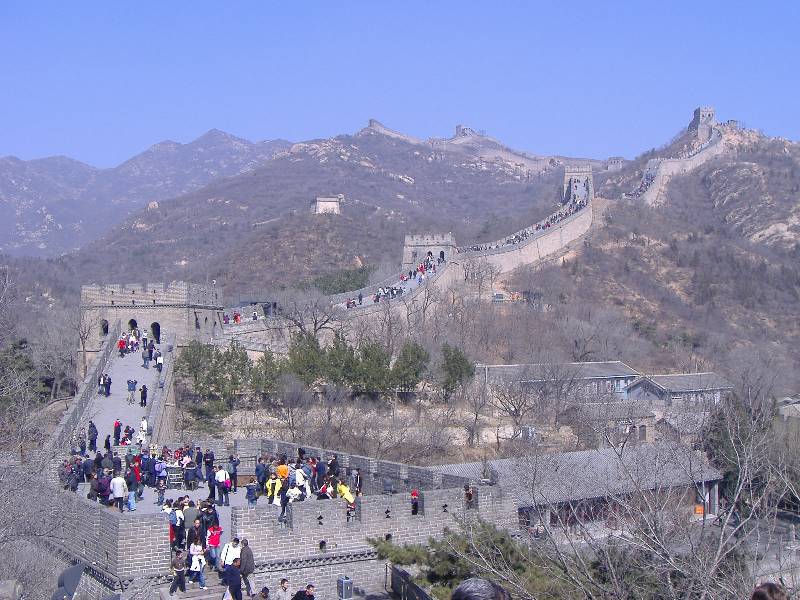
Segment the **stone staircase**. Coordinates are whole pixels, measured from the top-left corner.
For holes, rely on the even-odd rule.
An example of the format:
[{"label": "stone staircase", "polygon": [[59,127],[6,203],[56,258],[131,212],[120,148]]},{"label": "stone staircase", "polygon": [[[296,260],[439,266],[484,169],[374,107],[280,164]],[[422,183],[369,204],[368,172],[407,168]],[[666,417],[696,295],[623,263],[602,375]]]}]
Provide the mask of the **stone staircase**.
[{"label": "stone staircase", "polygon": [[[174,596],[169,595],[170,584],[158,588],[158,596],[153,600],[221,600],[226,590],[226,586],[222,585],[216,572],[208,570],[206,572],[206,590],[202,590],[198,584],[190,582],[187,577],[186,588],[186,592],[176,591]],[[247,598],[244,582],[242,585],[242,592],[243,598]]]}]

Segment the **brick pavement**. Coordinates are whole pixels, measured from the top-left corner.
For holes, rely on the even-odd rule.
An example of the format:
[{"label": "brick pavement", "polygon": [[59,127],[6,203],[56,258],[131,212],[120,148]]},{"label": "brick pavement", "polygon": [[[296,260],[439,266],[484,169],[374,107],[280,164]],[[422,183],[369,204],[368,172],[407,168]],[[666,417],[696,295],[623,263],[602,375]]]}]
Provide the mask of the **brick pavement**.
[{"label": "brick pavement", "polygon": [[[101,451],[106,435],[111,434],[113,444],[113,424],[116,418],[120,419],[124,427],[129,425],[138,431],[141,419],[147,409],[139,406],[139,388],[144,384],[148,386],[148,399],[152,397],[158,384],[158,371],[152,365],[148,370],[142,367],[141,353],[130,353],[121,358],[117,352],[113,352],[107,372],[112,378],[111,394],[109,397],[94,395],[87,411],[87,419],[92,420],[98,429],[98,447]],[[137,379],[137,390],[134,405],[129,405],[127,401],[127,379]]]}]

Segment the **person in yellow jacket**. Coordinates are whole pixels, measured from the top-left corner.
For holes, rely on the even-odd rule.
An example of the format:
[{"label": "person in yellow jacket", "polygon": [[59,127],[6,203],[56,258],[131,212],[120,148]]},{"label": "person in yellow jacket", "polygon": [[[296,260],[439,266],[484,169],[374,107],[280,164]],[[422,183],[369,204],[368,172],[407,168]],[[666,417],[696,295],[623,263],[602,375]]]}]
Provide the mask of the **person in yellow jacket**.
[{"label": "person in yellow jacket", "polygon": [[337,485],[336,489],[337,491],[337,495],[342,498],[350,505],[354,504],[355,499],[348,486],[344,483],[340,481]]},{"label": "person in yellow jacket", "polygon": [[281,481],[274,472],[266,482],[266,490],[268,501],[279,506],[280,502],[279,497],[280,497]]}]

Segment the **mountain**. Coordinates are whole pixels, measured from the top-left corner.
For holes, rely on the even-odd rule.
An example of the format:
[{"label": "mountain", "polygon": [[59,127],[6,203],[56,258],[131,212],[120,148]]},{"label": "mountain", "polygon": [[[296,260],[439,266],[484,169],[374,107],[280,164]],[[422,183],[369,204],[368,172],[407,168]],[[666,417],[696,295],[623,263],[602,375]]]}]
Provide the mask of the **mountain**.
[{"label": "mountain", "polygon": [[[87,271],[115,281],[122,267],[129,278],[151,278],[155,271],[160,279],[213,277],[225,283],[228,291],[254,286],[247,281],[259,281],[262,286],[287,285],[329,270],[365,263],[374,265],[399,258],[404,235],[410,232],[452,231],[460,241],[490,240],[517,229],[552,211],[560,197],[563,157],[537,157],[510,149],[494,140],[459,127],[453,139],[422,141],[391,130],[374,121],[355,134],[297,143],[257,168],[233,177],[217,179],[200,189],[142,210],[71,258]],[[341,218],[311,214],[311,203],[316,196],[345,195]]]},{"label": "mountain", "polygon": [[282,140],[253,143],[218,130],[212,130],[186,145],[170,141],[161,142],[114,168],[98,169],[65,157],[55,157],[26,161],[11,157],[0,158],[0,252],[21,255],[55,256],[75,249],[100,235],[143,206],[198,189],[217,178],[232,176],[249,171],[270,160],[276,154],[292,145]]}]

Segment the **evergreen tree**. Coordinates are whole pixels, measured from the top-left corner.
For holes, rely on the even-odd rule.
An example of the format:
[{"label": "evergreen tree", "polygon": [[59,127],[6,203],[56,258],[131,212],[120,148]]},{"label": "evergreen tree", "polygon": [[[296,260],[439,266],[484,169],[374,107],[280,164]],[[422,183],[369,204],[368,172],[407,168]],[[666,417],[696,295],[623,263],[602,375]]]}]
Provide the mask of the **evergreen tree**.
[{"label": "evergreen tree", "polygon": [[418,343],[411,341],[406,341],[403,345],[397,359],[392,368],[392,378],[398,389],[404,392],[413,392],[421,380],[428,367],[430,357],[428,352]]},{"label": "evergreen tree", "polygon": [[449,398],[458,387],[466,384],[474,375],[474,366],[467,356],[460,348],[454,347],[444,342],[442,349],[442,361],[441,365],[442,379],[441,386],[446,398]]}]

